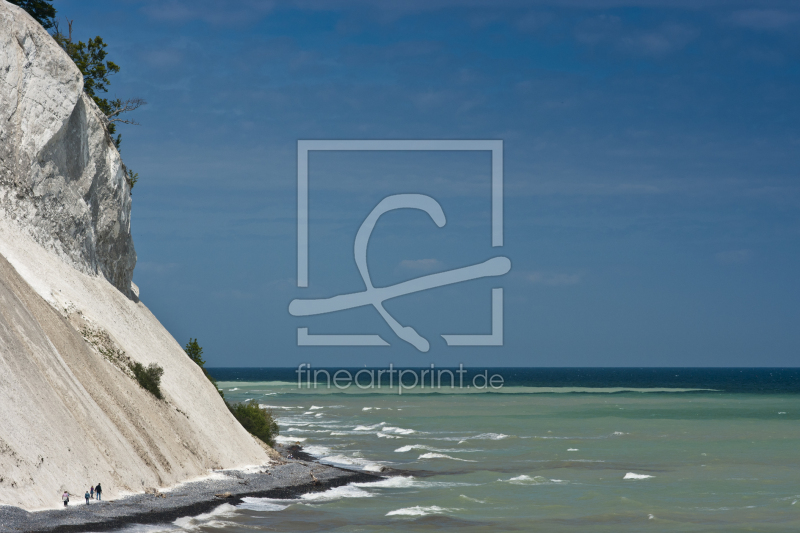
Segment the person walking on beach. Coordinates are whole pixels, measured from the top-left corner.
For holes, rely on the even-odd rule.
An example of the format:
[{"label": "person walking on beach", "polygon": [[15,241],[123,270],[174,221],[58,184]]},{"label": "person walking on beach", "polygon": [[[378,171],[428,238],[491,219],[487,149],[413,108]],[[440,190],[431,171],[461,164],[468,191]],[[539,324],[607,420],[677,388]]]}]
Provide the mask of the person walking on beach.
[{"label": "person walking on beach", "polygon": [[94,499],[95,488],[96,487],[92,486],[90,488],[90,498]]},{"label": "person walking on beach", "polygon": [[95,488],[95,492],[98,500],[101,500],[101,496],[102,490],[100,483],[98,483]]},{"label": "person walking on beach", "polygon": [[62,493],[62,500],[64,504],[64,508],[68,506],[69,498],[69,494],[67,491],[64,491],[63,495]]},{"label": "person walking on beach", "polygon": [[86,504],[89,505],[90,495],[89,491],[87,490],[85,494]]}]

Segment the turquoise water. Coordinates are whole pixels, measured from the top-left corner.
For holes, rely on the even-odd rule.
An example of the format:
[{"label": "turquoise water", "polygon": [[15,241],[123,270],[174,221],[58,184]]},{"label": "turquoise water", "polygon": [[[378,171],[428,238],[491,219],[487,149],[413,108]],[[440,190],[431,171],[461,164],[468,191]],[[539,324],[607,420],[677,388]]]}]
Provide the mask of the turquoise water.
[{"label": "turquoise water", "polygon": [[372,484],[354,484],[296,500],[249,499],[238,507],[226,505],[205,516],[182,519],[168,528],[201,531],[428,531],[432,530],[489,531],[605,532],[640,531],[688,532],[699,531],[800,531],[800,395],[793,393],[763,394],[686,390],[694,387],[636,387],[637,392],[623,392],[626,388],[504,386],[501,393],[398,394],[389,390],[366,392],[298,389],[295,381],[220,381],[228,400],[254,399],[271,408],[279,420],[282,442],[299,442],[322,462],[373,471],[385,466],[413,473]]}]

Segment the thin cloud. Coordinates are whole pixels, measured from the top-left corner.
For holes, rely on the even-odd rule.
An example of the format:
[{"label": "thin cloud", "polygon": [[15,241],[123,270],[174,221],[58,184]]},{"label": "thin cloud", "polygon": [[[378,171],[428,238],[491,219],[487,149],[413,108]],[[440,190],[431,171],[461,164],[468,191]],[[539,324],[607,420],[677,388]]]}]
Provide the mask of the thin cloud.
[{"label": "thin cloud", "polygon": [[667,23],[655,28],[644,30],[640,29],[632,30],[625,27],[621,18],[617,16],[603,14],[585,20],[578,24],[575,30],[575,37],[578,42],[591,46],[605,45],[610,46],[620,51],[635,55],[662,56],[683,49],[700,34],[696,30],[686,25],[674,23]]},{"label": "thin cloud", "polygon": [[800,22],[800,13],[774,9],[749,9],[737,11],[729,17],[729,22],[735,26],[756,30],[782,30]]}]

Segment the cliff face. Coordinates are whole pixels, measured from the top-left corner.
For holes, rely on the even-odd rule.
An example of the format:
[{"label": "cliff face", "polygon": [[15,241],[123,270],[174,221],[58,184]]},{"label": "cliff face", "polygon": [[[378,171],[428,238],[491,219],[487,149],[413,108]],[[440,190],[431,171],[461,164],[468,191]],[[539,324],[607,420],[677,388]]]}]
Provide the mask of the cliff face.
[{"label": "cliff face", "polygon": [[43,28],[19,9],[3,1],[0,10],[0,206],[6,219],[15,222],[38,242],[84,272],[103,275],[122,292],[129,293],[136,256],[130,232],[131,197],[120,157],[104,126],[104,117],[92,100],[83,93],[83,79],[79,70]]},{"label": "cliff face", "polygon": [[[88,487],[102,482],[106,499],[152,487],[163,487],[208,473],[211,469],[268,463],[267,451],[235,421],[210,382],[133,292],[131,278],[136,258],[130,233],[130,196],[119,156],[104,129],[102,116],[92,101],[83,95],[81,74],[50,37],[26,12],[0,0],[0,504],[32,509],[59,506],[63,490],[81,496]],[[161,387],[165,400],[157,400],[137,384],[128,371],[129,362],[158,363],[164,370]]]}]

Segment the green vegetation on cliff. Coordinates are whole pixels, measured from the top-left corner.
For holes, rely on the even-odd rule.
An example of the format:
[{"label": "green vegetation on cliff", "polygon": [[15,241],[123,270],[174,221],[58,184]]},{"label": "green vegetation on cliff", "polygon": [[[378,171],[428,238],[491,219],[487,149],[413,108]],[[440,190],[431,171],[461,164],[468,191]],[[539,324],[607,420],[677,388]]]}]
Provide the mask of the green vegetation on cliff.
[{"label": "green vegetation on cliff", "polygon": [[204,374],[212,383],[220,395],[224,398],[224,393],[217,385],[216,381],[208,372],[204,367],[205,363],[202,357],[203,349],[198,343],[196,338],[190,338],[189,342],[185,345],[184,350],[189,358],[193,361],[200,367]]},{"label": "green vegetation on cliff", "polygon": [[[231,403],[225,400],[225,404],[233,415],[246,430],[270,446],[274,446],[275,438],[279,433],[279,428],[274,419],[272,412],[260,407],[256,401],[252,400],[246,403]],[[217,385],[216,381],[204,367],[206,361],[202,359],[203,350],[195,338],[190,338],[184,349],[188,357],[198,365],[217,390],[224,400],[224,393]]]},{"label": "green vegetation on cliff", "polygon": [[279,433],[279,429],[278,425],[275,421],[271,412],[263,408],[253,399],[246,403],[226,403],[232,414],[247,431],[269,445],[274,447],[275,439]]},{"label": "green vegetation on cliff", "polygon": [[55,22],[56,11],[52,4],[52,0],[9,0],[11,4],[17,5],[27,12],[46,29],[53,27]]},{"label": "green vegetation on cliff", "polygon": [[[101,97],[101,93],[107,92],[107,87],[110,83],[109,76],[120,72],[120,67],[115,63],[107,59],[106,44],[99,35],[86,41],[74,41],[72,37],[72,20],[67,19],[68,31],[63,34],[56,19],[56,10],[51,0],[11,0],[9,1],[25,10],[46,29],[53,28],[52,36],[73,61],[83,75],[84,81],[84,91],[97,105],[106,117],[106,126],[109,134],[117,149],[121,147],[121,133],[115,136],[117,123],[139,125],[136,121],[121,116],[144,105],[146,101],[140,98],[131,98],[124,100],[117,98],[111,100]],[[126,179],[131,191],[138,178],[138,174],[125,167]]]},{"label": "green vegetation on cliff", "polygon": [[151,393],[159,400],[163,398],[160,388],[161,378],[164,372],[163,368],[156,364],[152,363],[146,367],[137,361],[130,364],[130,369],[140,386]]}]

